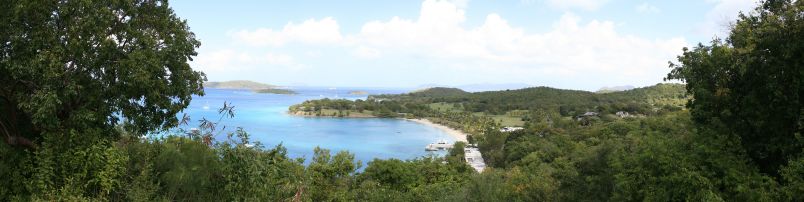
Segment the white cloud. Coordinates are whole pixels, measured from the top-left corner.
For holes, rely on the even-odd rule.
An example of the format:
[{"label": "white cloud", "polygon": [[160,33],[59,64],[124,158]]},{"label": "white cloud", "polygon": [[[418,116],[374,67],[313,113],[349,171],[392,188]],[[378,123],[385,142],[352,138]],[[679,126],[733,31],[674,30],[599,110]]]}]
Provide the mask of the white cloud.
[{"label": "white cloud", "polygon": [[596,10],[610,0],[546,0],[546,3],[550,6],[561,9],[570,9],[577,8],[587,10]]},{"label": "white cloud", "polygon": [[381,53],[380,54],[379,50],[371,48],[365,46],[361,46],[354,50],[353,54],[356,56],[363,58],[375,58],[379,57]]},{"label": "white cloud", "polygon": [[446,0],[449,2],[455,5],[460,8],[464,9],[467,8],[469,0]]},{"label": "white cloud", "polygon": [[276,66],[284,68],[297,69],[304,67],[302,64],[298,64],[292,56],[286,54],[274,53],[265,53],[255,54],[243,51],[237,51],[229,49],[222,49],[206,53],[202,52],[196,61],[193,61],[194,67],[206,72],[217,72],[235,70],[247,70],[251,68]]},{"label": "white cloud", "polygon": [[465,18],[463,10],[443,2],[425,1],[422,6],[421,14],[417,20],[411,20],[395,17],[387,21],[374,21],[365,24],[359,35],[354,36],[356,42],[365,46],[380,50],[386,55],[413,55],[418,57],[453,61],[454,66],[481,71],[473,68],[481,64],[498,71],[518,71],[528,74],[552,74],[566,76],[585,74],[616,75],[611,78],[640,77],[656,78],[652,81],[659,81],[667,71],[666,63],[679,53],[682,47],[688,45],[683,38],[652,40],[616,33],[614,22],[593,20],[584,24],[579,17],[570,13],[564,14],[554,25],[551,31],[544,33],[525,33],[522,28],[513,27],[507,21],[497,14],[489,14],[481,26],[473,28],[462,27]]},{"label": "white cloud", "polygon": [[272,46],[279,46],[293,42],[299,42],[309,44],[334,44],[342,42],[343,37],[341,36],[338,23],[331,17],[327,17],[320,20],[310,19],[298,24],[290,22],[280,31],[264,28],[257,29],[253,31],[242,30],[231,33],[232,37],[238,41],[250,45],[263,46],[267,45]]},{"label": "white cloud", "polygon": [[640,13],[651,14],[660,13],[661,11],[660,9],[646,2],[643,3],[635,7],[635,10]]},{"label": "white cloud", "polygon": [[[364,24],[358,33],[342,36],[334,19],[328,17],[318,21],[312,19],[300,24],[289,23],[280,31],[262,28],[253,31],[243,30],[231,35],[234,39],[250,44],[278,46],[296,41],[311,45],[331,45],[328,50],[343,50],[355,58],[394,58],[416,64],[407,66],[418,70],[387,70],[392,71],[428,71],[432,75],[461,72],[450,78],[438,77],[446,82],[460,83],[475,82],[533,82],[548,85],[561,85],[544,81],[564,77],[563,81],[582,80],[584,84],[595,89],[600,86],[626,84],[637,85],[648,85],[660,82],[667,72],[667,62],[675,57],[687,43],[684,38],[650,39],[618,33],[614,21],[585,20],[571,13],[566,13],[559,18],[548,31],[540,33],[528,33],[522,28],[511,25],[506,19],[495,13],[488,14],[479,26],[465,26],[466,17],[463,7],[447,1],[426,0],[422,4],[418,19],[395,17],[382,21],[371,21]],[[269,64],[290,67],[306,67],[296,63],[294,57],[280,54],[255,56],[259,55],[227,50],[199,55],[198,64],[211,68],[236,66],[240,64]],[[579,8],[597,8],[601,2]],[[315,52],[316,57],[327,57],[328,53]],[[348,61],[348,58],[336,58],[340,61]]]},{"label": "white cloud", "polygon": [[705,20],[698,25],[695,31],[699,34],[707,36],[716,36],[723,38],[727,36],[730,24],[735,20],[740,12],[748,13],[755,7],[758,5],[758,0],[707,0],[707,2],[716,4],[705,16]]}]

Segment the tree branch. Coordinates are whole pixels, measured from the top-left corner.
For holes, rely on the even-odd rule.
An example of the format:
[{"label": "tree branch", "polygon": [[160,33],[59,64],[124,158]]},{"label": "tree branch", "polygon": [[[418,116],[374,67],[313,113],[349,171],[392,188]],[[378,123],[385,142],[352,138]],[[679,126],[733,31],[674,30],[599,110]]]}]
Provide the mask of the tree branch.
[{"label": "tree branch", "polygon": [[7,144],[13,146],[23,146],[30,149],[35,150],[37,149],[38,145],[37,145],[33,142],[27,138],[18,135],[14,135],[12,134],[8,131],[8,127],[2,122],[4,121],[0,121],[0,128],[1,126],[5,135],[5,139]]}]

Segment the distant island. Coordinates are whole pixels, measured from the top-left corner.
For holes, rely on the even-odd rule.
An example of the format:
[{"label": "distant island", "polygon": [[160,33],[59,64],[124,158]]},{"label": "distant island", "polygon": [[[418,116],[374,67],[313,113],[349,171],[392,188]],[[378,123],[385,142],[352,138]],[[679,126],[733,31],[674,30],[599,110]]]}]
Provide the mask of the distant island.
[{"label": "distant island", "polygon": [[297,94],[295,91],[283,88],[279,86],[261,83],[253,81],[245,80],[231,80],[233,81],[213,82],[207,82],[204,84],[205,88],[228,89],[245,89],[250,90],[256,93],[262,93],[279,94],[290,95]]},{"label": "distant island", "polygon": [[369,93],[365,91],[350,91],[349,94],[352,95],[368,95]]},{"label": "distant island", "polygon": [[254,90],[254,92],[259,93],[279,94],[292,95],[297,94],[296,92],[288,89],[271,88],[269,89],[262,89]]},{"label": "distant island", "polygon": [[278,88],[279,86],[261,83],[253,81],[245,80],[231,80],[233,81],[213,82],[207,82],[203,85],[207,88],[230,89],[252,89],[250,90],[267,89]]}]

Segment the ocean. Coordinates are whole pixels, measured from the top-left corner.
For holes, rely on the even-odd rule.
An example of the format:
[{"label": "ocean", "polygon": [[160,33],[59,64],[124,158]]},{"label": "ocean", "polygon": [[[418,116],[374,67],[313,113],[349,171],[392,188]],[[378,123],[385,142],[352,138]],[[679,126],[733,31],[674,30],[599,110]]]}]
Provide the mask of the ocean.
[{"label": "ocean", "polygon": [[[365,91],[371,94],[395,94],[408,92],[405,90],[361,88],[324,88],[300,87],[291,89],[299,93],[295,95],[265,94],[255,93],[248,90],[224,89],[205,89],[206,95],[194,97],[189,107],[183,111],[192,119],[185,128],[198,127],[200,118],[204,117],[209,120],[217,120],[220,116],[217,111],[225,102],[235,106],[235,118],[224,118],[219,128],[225,125],[228,131],[240,126],[249,133],[252,141],[259,141],[268,149],[280,144],[287,148],[289,158],[304,158],[310,161],[316,146],[330,150],[333,155],[338,151],[346,150],[354,154],[356,160],[362,161],[363,165],[374,159],[411,159],[431,155],[443,155],[445,152],[428,152],[423,150],[426,145],[442,139],[452,143],[455,139],[442,130],[414,122],[401,119],[363,118],[300,117],[287,114],[288,107],[306,100],[327,98],[334,99],[366,99],[368,95],[350,95],[349,92],[355,90]],[[226,140],[226,133],[215,136],[216,141]]]}]

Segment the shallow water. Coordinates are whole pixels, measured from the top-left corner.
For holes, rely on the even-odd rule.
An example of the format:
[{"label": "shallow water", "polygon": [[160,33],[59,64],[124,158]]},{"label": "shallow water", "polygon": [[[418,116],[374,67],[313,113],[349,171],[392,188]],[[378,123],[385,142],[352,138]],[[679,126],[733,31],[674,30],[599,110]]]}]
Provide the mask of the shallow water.
[{"label": "shallow water", "polygon": [[[389,158],[408,159],[434,154],[423,150],[427,144],[443,139],[451,143],[455,139],[442,130],[410,121],[398,119],[362,118],[334,118],[300,117],[287,114],[288,106],[308,100],[321,98],[365,99],[367,95],[348,95],[350,90],[360,90],[375,94],[403,93],[403,90],[373,89],[294,88],[298,95],[257,94],[246,90],[206,89],[206,95],[202,97],[194,97],[192,103],[185,111],[192,119],[189,127],[197,127],[200,117],[205,117],[210,120],[217,120],[219,116],[217,110],[225,101],[235,106],[235,117],[230,119],[224,118],[221,123],[229,129],[241,127],[251,135],[252,141],[259,141],[269,148],[281,143],[288,151],[290,158],[305,157],[309,160],[316,146],[331,150],[333,154],[341,150],[347,150],[355,154],[355,158],[364,164],[375,158],[385,159]],[[217,135],[215,140],[226,140],[225,134]]]}]

